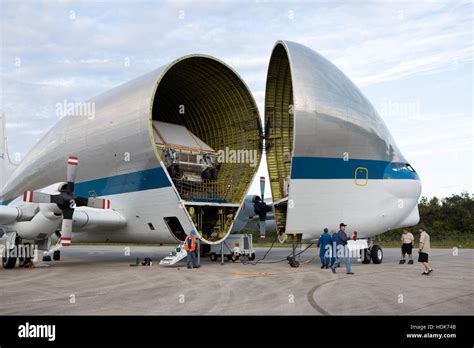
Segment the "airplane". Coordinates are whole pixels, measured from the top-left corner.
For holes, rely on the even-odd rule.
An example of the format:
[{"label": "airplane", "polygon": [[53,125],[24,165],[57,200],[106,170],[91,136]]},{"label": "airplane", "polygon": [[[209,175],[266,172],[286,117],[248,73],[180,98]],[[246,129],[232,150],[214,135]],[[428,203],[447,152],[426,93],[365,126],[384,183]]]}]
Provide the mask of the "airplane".
[{"label": "airplane", "polygon": [[[93,99],[98,113],[92,117],[65,117],[56,125],[13,172],[1,192],[0,221],[4,234],[0,241],[14,245],[33,238],[41,250],[51,251],[51,240],[55,235],[67,247],[70,236],[74,241],[170,243],[183,240],[186,232],[194,229],[206,244],[219,244],[234,232],[257,225],[263,238],[272,224],[276,228],[280,242],[314,241],[325,227],[335,227],[343,220],[358,233],[358,239],[350,242],[350,248],[360,252],[364,263],[381,263],[383,258],[382,249],[373,243],[375,236],[391,229],[416,225],[419,220],[417,204],[421,191],[421,183],[417,174],[401,153],[380,116],[356,86],[332,63],[308,47],[289,41],[278,41],[272,53],[268,70],[265,98],[265,129],[263,129],[253,97],[245,84],[231,68],[210,56],[190,55]],[[255,151],[259,164],[264,149],[267,159],[273,204],[264,198],[265,180],[261,178],[261,195],[245,195],[257,168],[245,163],[216,163],[217,153],[225,148]],[[74,170],[66,167],[66,157],[79,158],[78,183],[74,183]],[[3,266],[9,269],[16,260],[3,257]]]},{"label": "airplane", "polygon": [[[77,242],[183,243],[187,233],[196,231],[198,239],[209,245],[220,243],[230,234],[232,226],[259,165],[262,151],[261,122],[256,103],[247,85],[231,67],[216,58],[207,55],[191,54],[177,59],[151,72],[95,97],[85,103],[94,107],[72,108],[75,112],[65,116],[43,137],[17,166],[12,165],[3,141],[1,162],[3,186],[0,197],[0,226],[3,232],[0,242],[3,247],[2,264],[5,269],[14,268],[18,258],[20,267],[30,261],[32,257],[20,257],[16,249],[31,243],[47,257],[59,260],[61,248]],[[1,136],[6,137],[4,117]],[[95,110],[92,114],[80,110]]]},{"label": "airplane", "polygon": [[[274,47],[268,68],[265,97],[265,149],[273,203],[270,203],[280,241],[315,241],[326,227],[330,230],[338,227],[341,222],[347,223],[349,229],[357,232],[358,239],[349,243],[350,251],[359,252],[363,263],[381,263],[383,258],[382,248],[374,243],[374,237],[389,230],[416,225],[419,221],[418,202],[421,192],[421,182],[419,176],[400,151],[384,122],[370,102],[347,76],[326,58],[306,46],[290,41],[277,41]],[[250,222],[257,214],[250,209],[242,209],[237,220]],[[261,235],[265,230],[260,223]],[[253,199],[249,196],[246,203]]]}]

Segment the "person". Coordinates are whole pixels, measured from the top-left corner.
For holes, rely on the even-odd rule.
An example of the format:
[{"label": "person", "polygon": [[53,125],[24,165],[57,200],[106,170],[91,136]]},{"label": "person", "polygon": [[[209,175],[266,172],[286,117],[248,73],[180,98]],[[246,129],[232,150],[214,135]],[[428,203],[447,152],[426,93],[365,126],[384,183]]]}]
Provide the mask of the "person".
[{"label": "person", "polygon": [[331,264],[331,268],[336,267],[340,267],[340,261],[337,257],[337,236],[336,229],[333,229],[331,238],[332,240],[332,251]]},{"label": "person", "polygon": [[185,240],[185,244],[184,247],[187,252],[187,268],[190,269],[195,268],[199,268],[199,265],[197,265],[197,260],[195,252],[196,248],[196,244],[195,231],[194,228],[187,236]]},{"label": "person", "polygon": [[358,233],[357,231],[353,231],[353,233],[351,237],[352,240],[356,241],[358,237]]},{"label": "person", "polygon": [[328,228],[324,228],[324,232],[320,237],[318,240],[317,245],[320,249],[320,253],[319,253],[322,266],[321,265],[321,269],[325,268],[328,269],[331,259],[329,255],[331,254],[330,250],[332,239],[328,232]]},{"label": "person", "polygon": [[413,249],[415,239],[409,228],[404,228],[403,231],[401,238],[401,248],[402,258],[399,263],[400,264],[404,264],[406,261],[406,254],[408,254],[409,259],[408,264],[413,264],[412,253],[412,247]]},{"label": "person", "polygon": [[[351,271],[350,254],[350,253],[347,241],[348,241],[348,237],[345,231],[345,229],[347,225],[343,223],[340,223],[340,228],[338,232],[337,233],[337,250],[338,256],[344,255],[346,268],[346,274],[351,275],[355,274]],[[337,273],[336,272],[334,265],[331,269],[333,273]]]},{"label": "person", "polygon": [[425,226],[423,225],[422,224],[419,230],[420,234],[419,255],[418,262],[419,262],[423,263],[424,267],[424,271],[421,275],[429,275],[433,270],[430,265],[429,262],[429,254],[431,253],[430,244],[430,237],[426,230]]}]

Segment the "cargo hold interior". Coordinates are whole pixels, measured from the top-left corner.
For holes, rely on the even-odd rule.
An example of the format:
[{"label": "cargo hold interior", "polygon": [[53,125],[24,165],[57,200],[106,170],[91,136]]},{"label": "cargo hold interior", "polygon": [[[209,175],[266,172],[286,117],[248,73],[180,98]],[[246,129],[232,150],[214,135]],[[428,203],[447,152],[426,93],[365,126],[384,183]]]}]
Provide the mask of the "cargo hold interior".
[{"label": "cargo hold interior", "polygon": [[[155,144],[160,159],[164,164],[189,214],[203,239],[209,242],[217,242],[227,236],[238,208],[258,168],[261,156],[261,138],[259,132],[260,121],[257,106],[248,88],[234,72],[222,63],[214,59],[200,56],[192,56],[177,62],[166,71],[159,82],[154,97],[152,107],[152,126]],[[239,150],[241,157],[231,157]]]}]

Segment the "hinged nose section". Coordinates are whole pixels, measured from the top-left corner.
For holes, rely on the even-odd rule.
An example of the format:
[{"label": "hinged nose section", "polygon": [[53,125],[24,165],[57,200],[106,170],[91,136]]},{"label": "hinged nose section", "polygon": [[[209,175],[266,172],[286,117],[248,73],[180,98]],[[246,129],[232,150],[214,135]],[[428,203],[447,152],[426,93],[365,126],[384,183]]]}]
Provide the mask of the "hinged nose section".
[{"label": "hinged nose section", "polygon": [[[371,180],[383,180],[388,176],[403,179],[418,179],[407,163],[383,121],[369,101],[344,73],[324,57],[307,47],[290,41],[278,41],[271,55],[268,69],[265,96],[265,116],[267,148],[267,161],[275,212],[275,217],[279,233],[310,235],[311,231],[329,226],[315,226],[315,221],[336,224],[343,214],[352,214],[341,208],[343,204],[334,196],[334,192],[351,194],[354,201],[365,202],[369,196],[367,190],[374,189]],[[404,165],[393,170],[385,168],[391,163]],[[401,219],[407,213],[397,211]],[[366,221],[358,217],[362,226]]]}]

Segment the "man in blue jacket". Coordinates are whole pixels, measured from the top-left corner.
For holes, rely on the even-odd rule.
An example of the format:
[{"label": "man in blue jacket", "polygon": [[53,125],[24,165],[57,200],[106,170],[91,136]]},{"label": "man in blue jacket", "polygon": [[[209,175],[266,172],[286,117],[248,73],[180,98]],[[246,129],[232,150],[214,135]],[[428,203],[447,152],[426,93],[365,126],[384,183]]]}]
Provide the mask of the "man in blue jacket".
[{"label": "man in blue jacket", "polygon": [[331,257],[330,259],[331,251],[331,247],[332,239],[328,232],[328,228],[324,228],[324,232],[320,237],[318,240],[317,245],[320,249],[320,253],[321,265],[322,263],[321,269],[326,268],[327,270],[330,265]]},{"label": "man in blue jacket", "polygon": [[[347,242],[349,238],[345,232],[345,227],[348,226],[343,223],[340,224],[340,229],[337,233],[337,256],[339,261],[342,256],[343,255],[345,259],[346,269],[346,274],[350,275],[355,274],[351,271],[350,254],[348,244]],[[333,265],[331,269],[333,273],[336,273],[335,269],[335,265]]]}]

